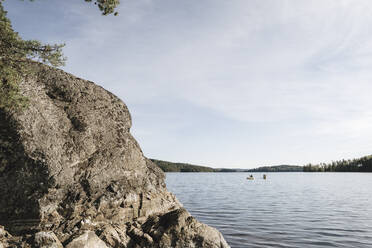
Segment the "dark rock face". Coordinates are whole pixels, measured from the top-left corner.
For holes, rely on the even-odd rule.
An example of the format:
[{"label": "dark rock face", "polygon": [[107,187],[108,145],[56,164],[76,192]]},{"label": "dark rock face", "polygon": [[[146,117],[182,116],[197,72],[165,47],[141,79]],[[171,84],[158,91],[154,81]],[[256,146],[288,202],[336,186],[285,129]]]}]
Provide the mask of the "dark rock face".
[{"label": "dark rock face", "polygon": [[10,113],[0,109],[0,222],[13,236],[7,233],[7,238],[0,233],[0,248],[2,243],[17,242],[23,247],[30,245],[41,247],[49,242],[55,247],[60,247],[60,242],[67,247],[97,239],[102,240],[101,247],[116,247],[228,247],[220,233],[216,230],[198,222],[188,214],[174,196],[166,190],[163,172],[154,164],[144,157],[138,144],[129,132],[131,125],[131,117],[125,104],[115,96],[93,83],[75,77],[62,71],[41,65],[36,76],[25,80],[20,86],[22,91],[30,100],[29,108],[20,113]]}]

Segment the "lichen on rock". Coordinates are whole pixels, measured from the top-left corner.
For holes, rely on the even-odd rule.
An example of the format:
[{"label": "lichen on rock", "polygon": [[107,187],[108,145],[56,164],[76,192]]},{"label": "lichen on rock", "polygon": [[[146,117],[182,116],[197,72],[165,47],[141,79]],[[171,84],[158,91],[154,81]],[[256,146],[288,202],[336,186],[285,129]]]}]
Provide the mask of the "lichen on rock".
[{"label": "lichen on rock", "polygon": [[21,112],[10,112],[0,109],[0,223],[9,233],[0,229],[0,244],[16,243],[21,247],[44,247],[39,244],[51,242],[56,248],[61,244],[66,247],[74,247],[82,242],[86,244],[93,240],[99,240],[102,247],[228,247],[221,234],[215,229],[200,223],[191,216],[165,187],[165,175],[156,165],[144,157],[139,145],[130,133],[131,117],[125,104],[114,95],[93,83],[73,76],[60,70],[40,65],[35,76],[25,79],[20,85],[20,90],[30,101],[29,107]]}]

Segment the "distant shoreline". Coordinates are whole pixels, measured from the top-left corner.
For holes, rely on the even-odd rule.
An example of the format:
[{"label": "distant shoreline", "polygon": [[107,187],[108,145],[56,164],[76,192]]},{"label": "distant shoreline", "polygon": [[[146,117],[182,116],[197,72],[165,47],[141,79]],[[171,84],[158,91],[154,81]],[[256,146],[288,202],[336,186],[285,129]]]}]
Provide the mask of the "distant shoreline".
[{"label": "distant shoreline", "polygon": [[303,172],[303,167],[294,165],[285,165],[269,166],[261,167],[253,169],[244,169],[222,168],[215,168],[204,166],[185,163],[177,163],[161,160],[153,159],[149,159],[161,168],[165,172],[209,172],[217,173],[250,172]]},{"label": "distant shoreline", "polygon": [[196,165],[185,163],[178,163],[161,160],[153,159],[149,159],[161,168],[165,172],[202,172],[225,173],[243,172],[258,173],[281,172],[372,172],[372,155],[356,159],[350,160],[346,160],[334,161],[328,164],[324,163],[318,164],[308,164],[304,166],[292,165],[286,165],[264,166],[252,169],[244,169],[222,168],[214,168],[206,166]]}]

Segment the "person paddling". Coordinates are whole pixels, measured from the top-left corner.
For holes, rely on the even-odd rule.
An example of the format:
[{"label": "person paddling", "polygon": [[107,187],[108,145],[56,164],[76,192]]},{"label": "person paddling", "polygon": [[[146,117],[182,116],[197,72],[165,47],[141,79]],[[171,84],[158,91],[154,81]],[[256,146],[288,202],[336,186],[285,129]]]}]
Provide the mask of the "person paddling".
[{"label": "person paddling", "polygon": [[252,174],[248,177],[246,178],[250,180],[251,180],[255,179],[254,178]]}]

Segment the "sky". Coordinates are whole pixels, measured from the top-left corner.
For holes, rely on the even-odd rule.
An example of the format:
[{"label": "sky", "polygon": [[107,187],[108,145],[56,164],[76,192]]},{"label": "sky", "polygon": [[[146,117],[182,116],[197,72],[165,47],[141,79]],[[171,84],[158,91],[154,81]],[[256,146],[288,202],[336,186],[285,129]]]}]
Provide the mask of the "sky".
[{"label": "sky", "polygon": [[372,1],[366,0],[158,0],[121,0],[118,16],[101,16],[95,5],[75,0],[38,0],[32,3],[26,1],[6,0],[5,7],[16,31],[25,39],[35,39],[51,43],[67,43],[64,52],[68,59],[64,70],[82,78],[93,81],[115,94],[128,105],[133,121],[131,132],[140,144],[145,156],[169,161],[186,162],[214,167],[251,168],[265,165],[294,164],[300,165],[360,157],[372,153]]}]

